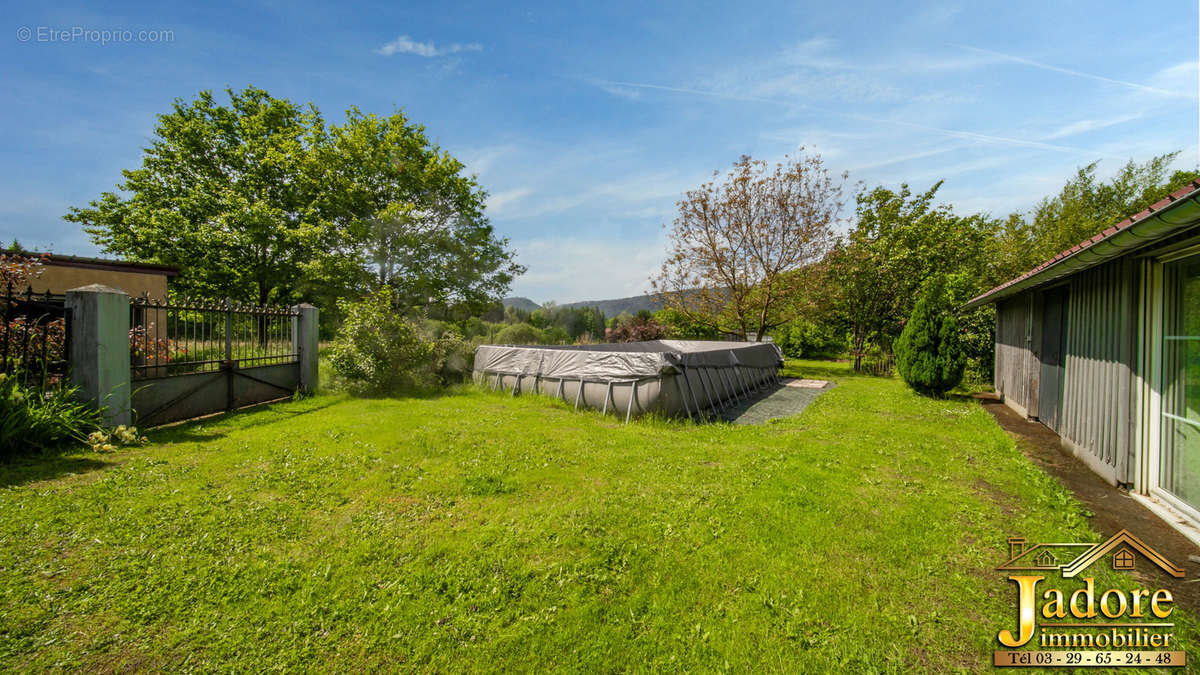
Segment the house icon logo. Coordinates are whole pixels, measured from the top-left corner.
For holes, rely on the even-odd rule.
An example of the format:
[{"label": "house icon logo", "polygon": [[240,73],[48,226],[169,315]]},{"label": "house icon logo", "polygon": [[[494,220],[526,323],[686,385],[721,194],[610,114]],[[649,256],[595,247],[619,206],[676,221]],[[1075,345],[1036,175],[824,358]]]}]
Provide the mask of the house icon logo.
[{"label": "house icon logo", "polygon": [[[1139,665],[1176,667],[1186,665],[1186,651],[1180,650],[1172,616],[1174,597],[1168,588],[1129,587],[1140,581],[1103,574],[1108,567],[1119,572],[1160,570],[1177,579],[1185,576],[1185,571],[1126,530],[1122,530],[1101,543],[1031,543],[1022,537],[1008,537],[1008,560],[997,568],[1016,586],[1017,628],[1000,630],[995,636],[1003,648],[993,653],[993,666],[1046,667]],[[1098,586],[1097,577],[1112,584]]]},{"label": "house icon logo", "polygon": [[1002,571],[1027,571],[1060,572],[1063,578],[1073,578],[1098,562],[1107,560],[1113,569],[1119,571],[1134,571],[1139,563],[1139,555],[1143,562],[1157,567],[1173,577],[1180,578],[1185,577],[1185,572],[1124,528],[1105,541],[1097,544],[1075,543],[1045,543],[1029,544],[1024,537],[1008,537],[1009,560],[995,569]]}]

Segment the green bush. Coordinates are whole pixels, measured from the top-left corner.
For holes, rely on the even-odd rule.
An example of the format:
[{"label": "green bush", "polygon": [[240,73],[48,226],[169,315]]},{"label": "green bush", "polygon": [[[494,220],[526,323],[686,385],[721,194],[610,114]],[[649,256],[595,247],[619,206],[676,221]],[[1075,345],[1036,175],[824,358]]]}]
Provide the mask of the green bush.
[{"label": "green bush", "polygon": [[547,341],[544,332],[529,324],[524,323],[510,324],[495,334],[494,342],[498,344],[526,345],[541,344]]},{"label": "green bush", "polygon": [[666,335],[673,339],[704,340],[718,340],[722,338],[722,334],[714,327],[696,322],[682,312],[668,307],[654,312],[653,317],[654,321],[665,328]]},{"label": "green bush", "polygon": [[464,339],[472,339],[479,336],[485,336],[489,334],[489,326],[481,319],[477,317],[470,317],[463,323],[463,335]]},{"label": "green bush", "polygon": [[43,450],[71,442],[86,443],[89,434],[101,428],[101,417],[99,411],[75,398],[75,388],[57,387],[44,391],[23,385],[18,376],[0,374],[0,449],[0,457],[10,457],[23,450]]},{"label": "green bush", "polygon": [[835,358],[846,353],[848,346],[845,333],[831,324],[805,320],[798,320],[773,330],[771,336],[786,356],[794,358]]},{"label": "green bush", "polygon": [[941,396],[961,382],[967,360],[962,348],[959,328],[951,309],[943,281],[935,278],[926,286],[894,348],[897,369],[904,380],[916,391],[933,396]]},{"label": "green bush", "polygon": [[434,386],[461,375],[465,362],[462,357],[463,343],[458,333],[442,324],[424,324],[409,319],[393,309],[390,289],[384,289],[356,302],[339,300],[338,305],[345,318],[330,348],[330,363],[333,369],[355,387],[374,393],[394,393],[401,390]]}]

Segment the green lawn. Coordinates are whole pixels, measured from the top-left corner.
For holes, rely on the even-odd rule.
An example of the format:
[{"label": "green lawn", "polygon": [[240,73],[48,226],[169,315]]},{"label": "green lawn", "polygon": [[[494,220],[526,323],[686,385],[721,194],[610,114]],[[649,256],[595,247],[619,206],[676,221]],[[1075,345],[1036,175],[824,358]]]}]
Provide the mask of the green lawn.
[{"label": "green lawn", "polygon": [[[0,669],[402,669],[449,671],[545,670],[922,670],[985,669],[999,629],[1015,625],[1012,584],[996,571],[1010,533],[1052,542],[1091,539],[1080,507],[1065,491],[1030,464],[984,410],[970,400],[936,401],[914,396],[898,380],[855,377],[838,364],[798,363],[789,374],[833,378],[840,384],[797,417],[757,427],[645,421],[627,425],[546,399],[461,389],[440,397],[368,400],[329,394],[153,434],[151,445],[108,455],[81,454],[0,469]],[[1178,613],[1185,645],[1194,643],[1195,623]]]}]

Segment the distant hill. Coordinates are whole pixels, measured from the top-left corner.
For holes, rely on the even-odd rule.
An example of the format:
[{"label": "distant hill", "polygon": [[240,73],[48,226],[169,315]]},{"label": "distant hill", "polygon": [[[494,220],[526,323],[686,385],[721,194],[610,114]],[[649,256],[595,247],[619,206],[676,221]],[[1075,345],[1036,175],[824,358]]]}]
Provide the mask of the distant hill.
[{"label": "distant hill", "polygon": [[655,297],[648,295],[640,295],[630,297],[615,299],[565,303],[560,306],[573,308],[584,307],[592,307],[600,309],[606,317],[611,318],[623,313],[634,314],[641,310],[656,311],[662,308],[662,304]]},{"label": "distant hill", "polygon": [[511,306],[526,311],[531,311],[542,308],[540,307],[542,306],[529,299],[524,297],[511,297],[509,298],[504,298],[502,301],[503,306],[507,307]]},{"label": "distant hill", "polygon": [[[662,304],[653,295],[638,295],[629,297],[614,299],[583,301],[559,304],[558,306],[568,308],[575,308],[592,307],[600,309],[606,317],[611,318],[617,316],[622,313],[635,314],[640,310],[657,311],[662,308]],[[501,300],[505,307],[511,306],[527,311],[531,311],[541,308],[539,304],[525,297],[511,297]]]}]

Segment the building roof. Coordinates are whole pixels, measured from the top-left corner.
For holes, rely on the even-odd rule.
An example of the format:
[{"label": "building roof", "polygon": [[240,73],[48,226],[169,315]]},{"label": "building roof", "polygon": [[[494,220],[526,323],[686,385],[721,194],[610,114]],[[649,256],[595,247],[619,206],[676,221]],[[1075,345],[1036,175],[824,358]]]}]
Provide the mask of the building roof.
[{"label": "building roof", "polygon": [[1139,213],[1111,226],[1017,277],[1005,282],[970,300],[963,308],[968,309],[1013,295],[1027,289],[1097,265],[1141,247],[1175,234],[1181,230],[1200,223],[1200,179],[1176,191]]},{"label": "building roof", "polygon": [[180,271],[178,267],[160,264],[135,262],[89,257],[75,256],[50,253],[42,253],[17,250],[0,250],[0,253],[42,258],[44,264],[54,266],[73,267],[145,274],[160,274],[169,277],[176,277],[180,275]]}]

